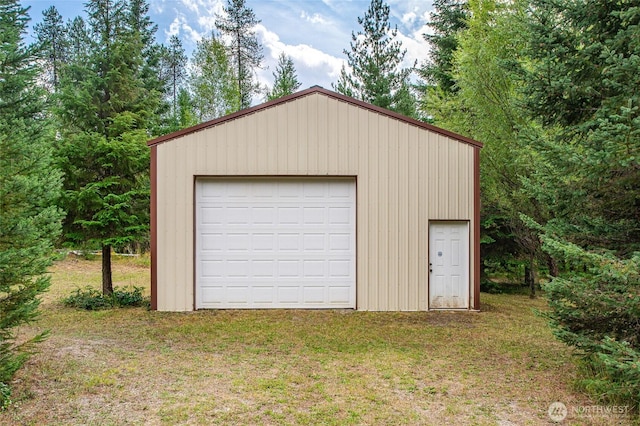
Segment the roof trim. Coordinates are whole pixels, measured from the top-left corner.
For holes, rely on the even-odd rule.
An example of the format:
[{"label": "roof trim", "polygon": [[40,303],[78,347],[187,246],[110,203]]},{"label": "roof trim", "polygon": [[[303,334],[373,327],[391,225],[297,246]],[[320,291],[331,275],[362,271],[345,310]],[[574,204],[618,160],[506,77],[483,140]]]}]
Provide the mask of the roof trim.
[{"label": "roof trim", "polygon": [[391,118],[443,135],[478,148],[482,148],[483,144],[475,140],[441,128],[413,119],[392,111],[328,90],[318,86],[314,86],[308,89],[264,103],[212,120],[153,139],[147,142],[147,146],[153,146],[224,123],[250,114],[307,96],[314,94],[321,94]]}]

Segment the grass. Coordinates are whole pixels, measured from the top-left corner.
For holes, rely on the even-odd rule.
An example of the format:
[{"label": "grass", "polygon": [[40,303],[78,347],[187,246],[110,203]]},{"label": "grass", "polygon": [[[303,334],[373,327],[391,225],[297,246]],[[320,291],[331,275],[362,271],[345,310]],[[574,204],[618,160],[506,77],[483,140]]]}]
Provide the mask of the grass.
[{"label": "grass", "polygon": [[[60,300],[78,287],[99,286],[100,260],[67,259],[52,267],[52,287],[43,299],[41,320],[23,330],[26,335],[50,328],[51,335],[13,381],[13,404],[0,415],[0,424],[275,424],[317,424],[336,425],[385,424],[526,425],[549,424],[547,409],[552,402],[561,401],[569,407],[569,416],[565,423],[585,425],[630,424],[630,419],[579,415],[571,409],[597,404],[573,388],[576,372],[569,350],[554,339],[544,321],[532,314],[532,308],[544,309],[544,302],[523,295],[483,294],[481,314],[437,312],[383,313],[332,310],[310,311],[293,310],[205,311],[190,313],[161,313],[139,308],[84,311],[63,307]],[[149,272],[146,261],[128,258],[114,260],[114,285],[148,286]]]}]

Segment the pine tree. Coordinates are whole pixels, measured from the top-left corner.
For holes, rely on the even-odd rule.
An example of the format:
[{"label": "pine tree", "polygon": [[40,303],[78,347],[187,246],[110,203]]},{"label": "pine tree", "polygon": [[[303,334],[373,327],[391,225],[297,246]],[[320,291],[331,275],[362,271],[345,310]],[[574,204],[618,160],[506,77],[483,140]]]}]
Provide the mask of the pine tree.
[{"label": "pine tree", "polygon": [[198,123],[191,98],[188,91],[184,88],[179,90],[178,99],[178,114],[177,118],[178,128],[180,129],[192,126]]},{"label": "pine tree", "polygon": [[640,185],[640,93],[637,89],[640,85],[640,45],[638,41],[638,26],[640,22],[640,8],[629,2],[602,2],[589,0],[565,5],[549,1],[540,1],[530,19],[531,38],[527,52],[532,59],[524,88],[531,114],[555,135],[540,147],[547,169],[554,173],[538,173],[540,202],[554,202],[557,232],[584,247],[606,247],[624,255],[640,249],[640,213],[637,191]]},{"label": "pine tree", "polygon": [[89,52],[90,42],[90,38],[85,20],[82,17],[78,16],[66,24],[66,33],[68,37],[69,49],[68,53],[69,55],[68,62],[80,62],[85,59]]},{"label": "pine tree", "polygon": [[453,72],[454,54],[458,48],[458,35],[467,28],[466,20],[470,18],[467,0],[434,0],[433,4],[434,10],[431,14],[431,20],[428,25],[434,33],[422,35],[430,46],[429,55],[430,59],[423,64],[419,71],[420,75],[428,84],[436,86],[447,94],[456,90]]},{"label": "pine tree", "polygon": [[260,93],[260,86],[255,80],[255,69],[260,68],[263,57],[263,49],[256,36],[254,27],[262,21],[256,19],[253,9],[247,7],[245,0],[227,0],[227,6],[223,8],[225,16],[217,16],[216,28],[226,37],[230,39],[230,43],[227,49],[236,82],[236,89],[240,97],[240,109],[248,108],[251,104],[253,95]]},{"label": "pine tree", "polygon": [[529,57],[524,89],[530,114],[548,134],[546,138],[535,141],[537,173],[529,181],[530,194],[539,203],[549,205],[554,215],[544,226],[532,225],[541,232],[545,249],[553,256],[567,264],[570,268],[545,287],[550,309],[546,315],[558,339],[576,348],[586,368],[583,383],[605,403],[638,405],[640,393],[640,329],[638,321],[640,309],[640,255],[640,123],[640,45],[639,41],[640,9],[637,1],[604,1],[588,0],[569,2],[539,0],[531,10],[528,21],[529,43],[524,53]]},{"label": "pine tree", "polygon": [[167,92],[171,100],[173,118],[178,115],[178,97],[184,80],[187,75],[186,71],[187,57],[181,41],[176,35],[172,35],[169,40],[169,45],[164,48],[162,56],[163,67],[163,74],[165,74],[165,80],[167,83]]},{"label": "pine tree", "polygon": [[292,59],[283,52],[279,55],[278,63],[276,67],[276,71],[273,73],[274,79],[273,89],[267,93],[267,100],[273,100],[293,93],[297,91],[301,84],[298,80],[294,64]]},{"label": "pine tree", "polygon": [[102,250],[103,293],[108,294],[113,291],[111,268],[111,250],[148,237],[149,154],[146,143],[159,108],[161,94],[154,90],[157,82],[143,80],[150,63],[144,53],[153,50],[143,43],[155,29],[145,18],[135,17],[140,12],[129,8],[130,4],[119,0],[93,0],[87,3],[88,29],[77,28],[80,34],[88,34],[87,45],[78,44],[80,55],[75,57],[65,71],[61,85],[59,106],[57,114],[62,124],[61,135],[56,155],[59,164],[64,173],[65,191],[61,201],[68,213],[65,223],[65,237],[70,243],[98,245]]},{"label": "pine tree", "polygon": [[402,62],[406,54],[406,49],[402,50],[400,41],[394,40],[397,34],[397,28],[392,29],[389,20],[390,7],[381,0],[372,0],[368,9],[363,18],[358,17],[358,24],[362,25],[362,30],[352,34],[351,50],[343,50],[347,57],[348,69],[343,66],[338,82],[332,86],[339,92],[366,102],[410,116],[415,116],[415,103],[410,86],[409,80],[412,69],[401,69]]},{"label": "pine tree", "polygon": [[44,110],[44,94],[37,84],[39,70],[34,66],[39,53],[32,47],[26,47],[24,43],[28,20],[27,9],[23,8],[15,1],[0,2],[0,285],[0,384],[5,392],[0,392],[0,409],[6,404],[6,387],[15,373],[26,360],[35,343],[43,339],[45,335],[41,334],[23,343],[17,343],[16,328],[35,319],[38,313],[39,295],[49,287],[49,277],[44,275],[51,260],[52,244],[60,231],[61,212],[53,205],[59,193],[61,181],[59,172],[52,166],[50,145],[52,136]]},{"label": "pine tree", "polygon": [[198,43],[192,61],[189,79],[189,85],[193,95],[192,102],[196,115],[200,121],[210,120],[241,109],[241,99],[233,72],[232,64],[230,64],[225,47],[213,33],[209,38],[205,37]]},{"label": "pine tree", "polygon": [[67,29],[63,21],[62,17],[54,6],[51,6],[43,12],[43,21],[33,27],[38,41],[42,46],[42,50],[45,61],[44,68],[47,74],[47,84],[53,92],[57,91],[59,84],[61,67],[68,61],[69,51],[69,41],[67,35]]}]

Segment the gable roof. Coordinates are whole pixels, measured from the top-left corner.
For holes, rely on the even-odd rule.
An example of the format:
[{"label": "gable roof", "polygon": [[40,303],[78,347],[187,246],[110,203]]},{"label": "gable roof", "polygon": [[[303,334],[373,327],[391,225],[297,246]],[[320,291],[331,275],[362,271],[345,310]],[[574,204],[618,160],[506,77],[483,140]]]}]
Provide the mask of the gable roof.
[{"label": "gable roof", "polygon": [[201,123],[197,125],[158,137],[147,142],[147,145],[151,147],[196,132],[218,125],[225,122],[240,118],[253,113],[307,96],[314,94],[320,94],[392,118],[451,138],[478,148],[482,148],[482,143],[469,138],[441,128],[431,125],[383,108],[323,88],[319,86],[314,86],[308,89],[245,109],[236,112],[222,117]]}]

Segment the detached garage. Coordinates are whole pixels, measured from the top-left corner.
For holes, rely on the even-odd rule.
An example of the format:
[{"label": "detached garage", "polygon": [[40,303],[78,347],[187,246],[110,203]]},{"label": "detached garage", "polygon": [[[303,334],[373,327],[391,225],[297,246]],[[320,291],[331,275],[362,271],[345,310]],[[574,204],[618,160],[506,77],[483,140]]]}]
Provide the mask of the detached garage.
[{"label": "detached garage", "polygon": [[479,142],[318,87],[313,88],[150,141],[151,167],[152,308],[164,311],[188,311],[196,309],[341,308],[381,311],[447,309],[479,309]]}]

